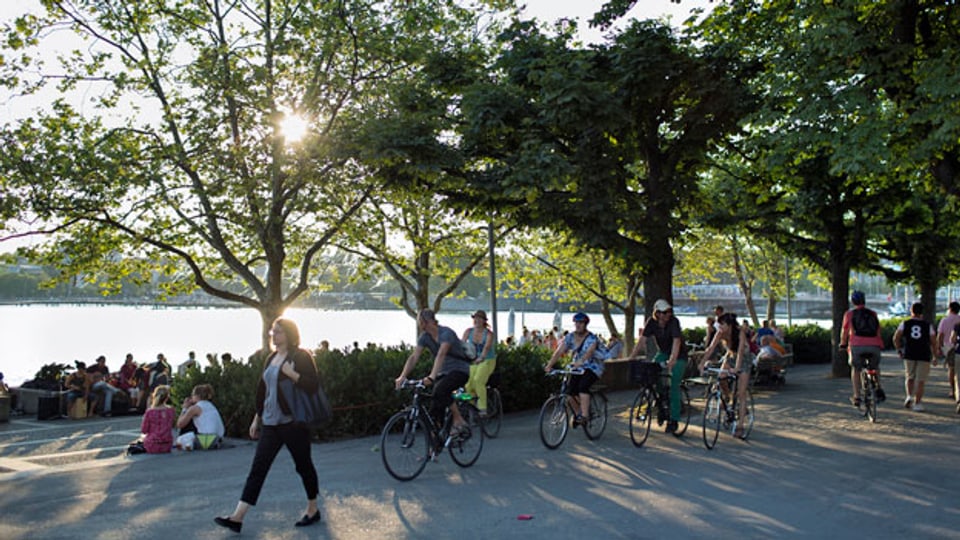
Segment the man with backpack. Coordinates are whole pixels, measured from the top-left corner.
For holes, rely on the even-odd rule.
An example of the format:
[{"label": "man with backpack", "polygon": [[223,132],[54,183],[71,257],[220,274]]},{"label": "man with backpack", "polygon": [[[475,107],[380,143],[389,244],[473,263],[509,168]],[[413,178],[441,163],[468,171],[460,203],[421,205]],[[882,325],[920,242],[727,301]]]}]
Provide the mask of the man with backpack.
[{"label": "man with backpack", "polygon": [[[855,307],[845,313],[840,336],[840,348],[849,350],[849,363],[851,367],[851,376],[853,395],[850,399],[852,404],[856,407],[860,407],[861,403],[860,388],[860,373],[864,366],[863,359],[867,357],[873,357],[873,366],[877,371],[877,380],[880,381],[880,365],[881,353],[883,346],[878,315],[875,311],[865,307],[865,292],[855,290],[851,296],[851,302]],[[885,391],[881,388],[877,388],[877,401],[885,401]]]},{"label": "man with backpack", "polygon": [[931,365],[936,366],[940,353],[940,348],[933,325],[923,318],[923,304],[918,302],[911,306],[911,317],[902,322],[898,327],[893,338],[893,342],[904,362],[906,384],[905,382],[906,395],[904,406],[918,412],[925,410],[921,402],[923,397],[925,382],[929,374]]}]

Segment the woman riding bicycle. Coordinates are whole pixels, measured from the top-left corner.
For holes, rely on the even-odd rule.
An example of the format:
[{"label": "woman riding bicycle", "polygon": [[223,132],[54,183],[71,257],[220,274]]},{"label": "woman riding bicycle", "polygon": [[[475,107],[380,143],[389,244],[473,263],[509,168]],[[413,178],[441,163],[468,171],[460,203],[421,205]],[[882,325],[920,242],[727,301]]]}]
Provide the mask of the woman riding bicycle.
[{"label": "woman riding bicycle", "polygon": [[[728,370],[737,374],[737,398],[740,418],[747,418],[747,394],[751,372],[754,362],[754,357],[750,350],[749,339],[746,329],[740,326],[735,313],[725,313],[718,318],[719,327],[717,336],[705,352],[699,367],[701,374],[706,366],[706,359],[710,358],[718,344],[722,342],[728,351],[722,358],[721,369]],[[739,438],[744,438],[744,430],[742,424],[738,424],[734,435]],[[721,373],[720,378],[721,385],[726,392],[729,388],[726,379],[728,375]]]},{"label": "woman riding bicycle", "polygon": [[454,391],[463,386],[468,380],[470,364],[463,351],[462,344],[453,330],[438,324],[435,313],[428,309],[422,309],[418,315],[418,325],[422,332],[413,351],[404,365],[400,375],[395,381],[396,388],[400,389],[405,381],[426,348],[433,354],[434,362],[429,375],[423,379],[425,385],[435,385],[430,414],[436,419],[443,419],[445,410],[448,406],[453,416],[453,427],[450,434],[456,434],[467,425],[451,395]]},{"label": "woman riding bicycle", "polygon": [[585,368],[582,374],[572,376],[567,391],[574,410],[578,410],[573,400],[579,397],[579,411],[574,419],[573,426],[577,427],[586,423],[585,419],[589,418],[590,388],[602,375],[604,358],[598,354],[599,338],[586,329],[590,319],[585,313],[579,312],[572,317],[576,328],[573,332],[567,334],[559,344],[545,367],[545,372],[549,373],[556,362],[570,350],[573,358],[570,368]]},{"label": "woman riding bicycle", "polygon": [[469,393],[477,396],[477,405],[481,417],[485,417],[487,413],[487,382],[496,367],[496,349],[495,345],[496,339],[492,331],[488,328],[486,312],[478,309],[472,316],[474,325],[464,331],[462,341],[468,346],[473,346],[476,351],[476,360],[470,365],[469,379],[464,389]]},{"label": "woman riding bicycle", "polygon": [[[647,323],[641,333],[641,338],[653,337],[656,343],[658,351],[654,358],[655,362],[665,364],[667,372],[671,375],[670,384],[670,418],[666,429],[667,433],[676,433],[681,413],[681,405],[680,386],[686,367],[688,359],[688,353],[679,322],[673,315],[672,307],[665,299],[659,299],[654,303],[654,315]],[[635,357],[640,354],[646,340],[640,338],[630,357]]]}]

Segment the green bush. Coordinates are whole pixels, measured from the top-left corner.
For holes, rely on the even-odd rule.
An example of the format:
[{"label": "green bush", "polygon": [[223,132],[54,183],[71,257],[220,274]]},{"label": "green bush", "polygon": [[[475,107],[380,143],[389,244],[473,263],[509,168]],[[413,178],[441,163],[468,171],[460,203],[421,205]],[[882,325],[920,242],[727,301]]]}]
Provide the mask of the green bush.
[{"label": "green bush", "polygon": [[794,363],[802,364],[829,363],[831,359],[831,330],[812,324],[796,325],[784,330],[784,341],[793,345]]},{"label": "green bush", "polygon": [[216,405],[223,419],[227,436],[236,437],[247,437],[250,424],[255,412],[255,400],[256,388],[261,372],[263,357],[258,354],[243,362],[232,360],[221,363],[217,362],[200,370],[195,368],[189,369],[186,375],[173,378],[171,389],[174,405],[179,407],[183,400],[192,393],[193,387],[199,384],[210,384],[214,390],[214,396],[211,401]]},{"label": "green bush", "polygon": [[504,403],[504,412],[511,412],[539,408],[551,392],[559,389],[559,381],[545,376],[543,369],[552,354],[547,348],[525,345],[514,348],[501,348],[498,352],[498,363],[496,371],[499,375],[499,390]]}]

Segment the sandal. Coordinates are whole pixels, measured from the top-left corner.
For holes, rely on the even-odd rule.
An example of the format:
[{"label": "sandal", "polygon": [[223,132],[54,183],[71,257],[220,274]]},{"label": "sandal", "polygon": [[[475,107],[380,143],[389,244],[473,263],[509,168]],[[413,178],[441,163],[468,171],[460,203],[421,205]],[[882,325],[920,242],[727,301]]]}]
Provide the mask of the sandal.
[{"label": "sandal", "polygon": [[456,425],[451,428],[449,435],[454,438],[456,438],[468,433],[469,433],[469,426],[465,423],[463,424]]},{"label": "sandal", "polygon": [[734,433],[734,437],[735,437],[742,440],[746,440],[746,436],[743,430],[744,429],[737,428]]}]

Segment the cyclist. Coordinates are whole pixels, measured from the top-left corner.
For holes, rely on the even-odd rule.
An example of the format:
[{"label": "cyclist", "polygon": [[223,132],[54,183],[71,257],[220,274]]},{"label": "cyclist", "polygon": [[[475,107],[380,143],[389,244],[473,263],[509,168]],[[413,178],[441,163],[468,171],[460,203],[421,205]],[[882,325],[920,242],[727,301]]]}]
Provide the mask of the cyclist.
[{"label": "cyclist", "polygon": [[448,327],[440,326],[433,311],[428,309],[422,309],[418,315],[418,325],[422,333],[419,337],[415,348],[405,363],[400,375],[395,380],[396,388],[399,389],[417,362],[424,349],[429,349],[435,359],[429,375],[422,380],[425,386],[435,385],[430,414],[439,421],[443,419],[444,409],[449,408],[453,416],[453,425],[450,435],[457,435],[466,425],[454,400],[452,393],[466,384],[470,371],[470,363],[463,350],[461,341],[453,330]]},{"label": "cyclist", "polygon": [[554,364],[567,352],[571,352],[573,359],[571,368],[585,368],[583,373],[579,375],[573,375],[568,386],[568,394],[572,409],[578,410],[575,399],[579,398],[579,411],[576,415],[573,423],[574,427],[585,424],[589,414],[590,387],[602,376],[604,358],[599,349],[600,343],[598,337],[586,329],[590,319],[584,312],[578,312],[573,317],[575,328],[573,332],[567,334],[559,343],[553,354],[545,367],[545,372],[550,372]]},{"label": "cyclist", "polygon": [[[683,337],[680,324],[677,318],[673,316],[672,306],[665,299],[658,299],[654,305],[654,313],[652,318],[648,320],[641,334],[642,338],[654,337],[658,351],[654,358],[655,362],[665,365],[667,372],[671,375],[669,395],[670,399],[670,417],[666,429],[667,433],[676,433],[679,424],[681,404],[680,393],[680,385],[688,360],[688,352]],[[630,356],[635,357],[641,353],[645,340],[640,339]]]},{"label": "cyclist", "polygon": [[[735,313],[725,312],[718,319],[719,327],[716,338],[706,350],[699,365],[699,371],[703,372],[708,360],[721,342],[725,346],[726,352],[722,358],[721,369],[728,370],[737,375],[737,396],[740,418],[747,418],[747,393],[752,368],[755,361],[749,345],[749,337],[745,328],[740,326]],[[729,386],[726,380],[729,375],[721,373],[719,380],[724,393],[728,393]],[[738,423],[734,435],[739,438],[744,438],[743,426]]]},{"label": "cyclist", "polygon": [[487,316],[484,310],[478,310],[472,315],[473,325],[464,331],[462,340],[468,347],[473,346],[476,351],[476,359],[470,367],[469,379],[465,387],[467,392],[477,396],[477,404],[480,416],[484,418],[487,414],[487,382],[496,367],[496,349],[495,345],[496,339],[493,333],[489,328],[487,322]]},{"label": "cyclist", "polygon": [[840,338],[840,348],[849,350],[849,357],[848,362],[851,367],[851,379],[853,391],[853,396],[849,399],[855,407],[860,407],[861,403],[860,386],[860,377],[863,366],[863,356],[872,356],[877,373],[878,387],[876,391],[877,401],[881,402],[885,400],[885,392],[879,385],[881,352],[883,345],[878,315],[872,310],[865,307],[865,293],[856,289],[851,296],[851,303],[855,306],[844,314]]}]

